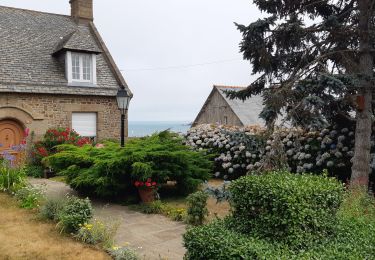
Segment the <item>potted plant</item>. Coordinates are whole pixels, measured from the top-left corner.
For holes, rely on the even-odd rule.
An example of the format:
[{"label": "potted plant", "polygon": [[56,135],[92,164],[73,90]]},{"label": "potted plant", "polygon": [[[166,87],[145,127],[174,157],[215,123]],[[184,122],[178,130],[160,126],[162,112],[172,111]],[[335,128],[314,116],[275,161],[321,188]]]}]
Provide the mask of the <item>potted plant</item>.
[{"label": "potted plant", "polygon": [[153,202],[155,200],[157,193],[157,183],[150,178],[148,178],[145,182],[141,181],[135,181],[134,183],[135,187],[137,187],[141,200],[145,203]]}]

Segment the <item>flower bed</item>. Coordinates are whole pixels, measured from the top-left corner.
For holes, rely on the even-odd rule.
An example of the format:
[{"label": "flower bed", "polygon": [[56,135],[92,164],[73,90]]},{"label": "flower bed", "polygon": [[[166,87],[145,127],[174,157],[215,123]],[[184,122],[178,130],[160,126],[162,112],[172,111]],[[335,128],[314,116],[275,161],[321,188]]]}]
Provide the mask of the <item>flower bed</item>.
[{"label": "flower bed", "polygon": [[33,146],[32,152],[33,164],[40,165],[42,159],[52,154],[56,153],[56,146],[63,144],[71,144],[76,146],[81,147],[86,144],[91,144],[91,140],[85,137],[81,137],[78,133],[73,130],[69,128],[51,128],[46,131],[41,141],[36,142]]}]

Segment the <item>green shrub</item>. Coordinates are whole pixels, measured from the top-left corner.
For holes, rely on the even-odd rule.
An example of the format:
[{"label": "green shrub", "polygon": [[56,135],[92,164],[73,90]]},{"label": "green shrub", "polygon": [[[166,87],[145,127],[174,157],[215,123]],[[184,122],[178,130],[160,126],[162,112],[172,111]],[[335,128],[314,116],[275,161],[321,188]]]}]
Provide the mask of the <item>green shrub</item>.
[{"label": "green shrub", "polygon": [[226,228],[226,225],[221,221],[206,225],[189,229],[184,235],[184,245],[187,250],[185,257],[186,260],[215,260],[242,259],[278,259],[273,257],[271,246],[265,242],[253,238],[249,238]]},{"label": "green shrub", "polygon": [[43,178],[44,176],[44,167],[39,165],[26,165],[25,168],[25,172],[27,176],[35,178]]},{"label": "green shrub", "polygon": [[208,214],[207,204],[208,194],[202,191],[199,191],[192,194],[190,194],[187,198],[187,223],[194,225],[202,225],[205,219],[205,218]]},{"label": "green shrub", "polygon": [[85,243],[95,245],[101,244],[100,245],[105,248],[109,248],[112,247],[113,243],[113,239],[117,230],[118,226],[117,224],[109,225],[105,224],[100,221],[96,220],[94,221],[89,223],[85,223],[82,225],[80,225],[80,228],[75,236],[77,239]]},{"label": "green shrub", "polygon": [[0,165],[0,191],[15,192],[20,189],[26,185],[26,177],[24,168],[20,167],[11,167],[6,161],[2,161],[4,162]]},{"label": "green shrub", "polygon": [[156,201],[148,203],[144,203],[136,205],[131,205],[130,207],[135,210],[137,210],[145,214],[162,214],[166,216],[175,221],[182,221],[186,219],[186,210],[183,208],[178,208],[163,202],[160,200],[156,200]]},{"label": "green shrub", "polygon": [[175,221],[184,221],[187,217],[186,209],[185,208],[167,207],[164,210],[164,214],[170,218],[171,219]]},{"label": "green shrub", "polygon": [[81,225],[90,221],[93,212],[90,200],[88,198],[84,199],[80,199],[76,197],[72,196],[68,196],[61,210],[58,215],[58,219],[59,221],[58,225],[62,231],[69,232],[74,232],[78,231]]},{"label": "green shrub", "polygon": [[41,218],[56,221],[58,221],[58,217],[60,212],[64,206],[64,202],[66,202],[62,199],[54,198],[47,198],[40,208],[39,214]]},{"label": "green shrub", "polygon": [[230,186],[231,198],[230,202],[233,210],[233,227],[242,233],[254,235],[273,240],[274,239],[282,241],[298,247],[306,247],[310,242],[333,234],[337,221],[336,214],[342,202],[344,193],[343,185],[334,179],[322,176],[306,175],[298,175],[285,172],[273,172],[257,176],[245,176],[233,182]]},{"label": "green shrub", "polygon": [[49,157],[45,158],[44,162],[60,174],[67,176],[67,183],[73,188],[82,192],[90,193],[102,197],[117,197],[130,193],[135,192],[134,182],[150,178],[159,184],[167,183],[167,181],[176,181],[178,191],[182,194],[187,194],[196,190],[199,184],[208,179],[210,175],[212,164],[207,156],[200,152],[193,151],[181,143],[182,139],[176,135],[166,131],[149,137],[134,139],[128,142],[125,148],[121,148],[117,143],[106,142],[102,148],[89,146],[85,146],[81,148],[70,145],[63,145],[58,147],[58,153]]},{"label": "green shrub", "polygon": [[[330,178],[305,175],[293,175],[289,173],[277,172],[259,176],[252,176],[244,177],[232,183],[229,188],[231,192],[231,202],[233,214],[222,221],[218,221],[211,224],[189,229],[184,236],[184,244],[187,249],[185,259],[296,259],[354,259],[375,259],[375,218],[374,211],[375,199],[362,191],[348,191],[345,195],[345,200],[341,203],[343,195],[343,186]],[[301,234],[293,232],[306,232]]]},{"label": "green shrub", "polygon": [[375,200],[373,195],[364,190],[360,189],[351,190],[346,192],[344,200],[339,212],[339,217],[347,219],[353,219],[360,220],[364,222],[375,222]]},{"label": "green shrub", "polygon": [[[215,163],[215,176],[218,177],[232,180],[245,175],[250,171],[256,171],[272,167],[279,168],[278,166],[287,164],[290,171],[294,173],[300,173],[305,172],[318,174],[328,168],[331,176],[336,176],[342,181],[346,181],[351,176],[351,160],[354,154],[354,129],[345,127],[343,128],[333,126],[315,131],[290,128],[276,130],[271,135],[264,129],[257,127],[251,127],[239,128],[210,125],[200,125],[190,129],[186,135],[186,144],[196,150],[205,149],[212,154],[216,154]],[[375,169],[373,169],[370,177],[375,181]],[[372,153],[375,152],[375,146],[372,144]]]},{"label": "green shrub", "polygon": [[90,138],[78,136],[80,135],[73,130],[68,128],[64,128],[58,127],[60,128],[49,128],[43,136],[42,140],[37,142],[33,144],[32,149],[32,153],[33,155],[31,159],[32,164],[40,166],[42,159],[50,155],[55,154],[57,150],[56,146],[64,144],[71,144],[77,146],[82,146],[86,144],[91,144]]},{"label": "green shrub", "polygon": [[132,208],[136,209],[136,210],[140,211],[145,214],[158,214],[162,213],[165,206],[165,205],[162,201],[158,200],[155,200],[155,201],[148,203],[140,203],[142,204],[132,206]]},{"label": "green shrub", "polygon": [[291,248],[286,244],[280,243],[276,240],[270,241],[238,233],[228,228],[228,224],[222,221],[218,222],[214,222],[208,225],[201,226],[190,229],[184,234],[184,245],[187,250],[185,257],[186,260],[200,260],[213,259],[217,260],[236,259],[283,259],[298,260],[303,259],[307,260],[314,259],[350,259],[354,260],[361,259],[374,259],[375,251],[375,225],[370,225],[356,221],[340,220],[337,231],[336,237],[323,238],[312,244],[308,249],[299,249]]},{"label": "green shrub", "polygon": [[113,246],[112,248],[108,249],[108,252],[113,259],[116,260],[139,260],[140,258],[136,252],[136,251],[129,247],[121,247]]},{"label": "green shrub", "polygon": [[44,191],[40,188],[29,185],[24,187],[20,189],[15,192],[15,195],[20,204],[21,209],[22,208],[31,209],[38,208],[43,200],[44,200]]}]

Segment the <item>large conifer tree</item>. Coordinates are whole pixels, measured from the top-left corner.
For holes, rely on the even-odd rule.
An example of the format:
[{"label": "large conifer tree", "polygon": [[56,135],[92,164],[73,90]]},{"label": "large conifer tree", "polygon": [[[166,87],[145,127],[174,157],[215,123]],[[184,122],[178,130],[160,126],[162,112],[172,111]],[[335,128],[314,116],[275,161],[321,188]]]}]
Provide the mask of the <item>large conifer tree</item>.
[{"label": "large conifer tree", "polygon": [[250,61],[252,65],[252,73],[259,76],[245,91],[227,93],[233,98],[246,99],[252,95],[263,94],[265,106],[260,116],[266,120],[268,126],[272,127],[278,115],[283,113],[290,122],[297,126],[310,127],[321,127],[325,124],[356,125],[355,154],[353,160],[351,184],[356,185],[367,186],[370,172],[370,144],[372,125],[372,95],[374,83],[374,20],[375,0],[253,0],[259,9],[267,14],[267,17],[254,22],[247,26],[237,24],[238,29],[243,33],[243,40],[240,45],[244,58]]}]

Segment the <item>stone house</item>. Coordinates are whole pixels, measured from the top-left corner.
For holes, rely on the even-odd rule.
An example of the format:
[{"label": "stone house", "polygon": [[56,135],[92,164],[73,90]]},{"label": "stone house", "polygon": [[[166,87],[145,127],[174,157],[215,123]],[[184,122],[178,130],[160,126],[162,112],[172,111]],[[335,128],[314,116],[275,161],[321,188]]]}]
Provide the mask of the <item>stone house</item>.
[{"label": "stone house", "polygon": [[233,90],[238,91],[244,89],[244,87],[222,86],[214,85],[209,97],[208,97],[193,123],[192,126],[203,124],[216,124],[242,127],[252,125],[264,125],[264,121],[258,117],[263,107],[263,99],[259,96],[254,96],[244,101],[237,99],[230,100],[225,94],[225,90]]},{"label": "stone house", "polygon": [[96,28],[93,22],[93,0],[70,0],[71,10],[71,15],[64,15],[47,13],[8,7],[0,6],[0,142],[3,150],[7,147],[18,144],[23,137],[23,133],[26,128],[35,133],[35,139],[40,138],[48,128],[57,127],[67,127],[75,130],[81,135],[99,140],[120,137],[120,113],[116,100],[116,95],[120,87],[132,95],[127,85]]}]

